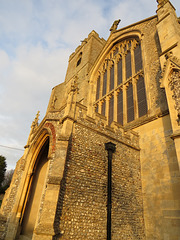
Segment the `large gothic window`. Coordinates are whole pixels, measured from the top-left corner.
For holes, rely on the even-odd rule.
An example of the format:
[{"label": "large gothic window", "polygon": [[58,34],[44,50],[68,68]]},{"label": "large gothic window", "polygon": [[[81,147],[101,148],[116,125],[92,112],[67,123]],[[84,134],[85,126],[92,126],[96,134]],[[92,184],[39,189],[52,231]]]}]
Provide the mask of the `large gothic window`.
[{"label": "large gothic window", "polygon": [[96,93],[96,99],[95,103],[96,111],[107,117],[107,120],[110,126],[112,121],[116,121],[120,124],[123,125],[133,121],[140,117],[146,115],[148,110],[147,104],[145,83],[144,78],[141,44],[140,40],[136,37],[132,37],[119,42],[110,50],[105,59],[99,71],[102,77],[102,82],[99,77],[97,78]]}]

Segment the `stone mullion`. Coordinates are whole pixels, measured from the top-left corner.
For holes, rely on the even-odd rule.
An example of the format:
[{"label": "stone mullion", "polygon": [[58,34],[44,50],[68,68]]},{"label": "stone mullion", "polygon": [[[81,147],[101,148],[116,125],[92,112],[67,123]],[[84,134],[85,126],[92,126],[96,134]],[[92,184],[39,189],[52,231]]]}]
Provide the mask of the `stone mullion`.
[{"label": "stone mullion", "polygon": [[100,78],[100,87],[99,98],[103,97],[102,96],[103,86],[103,73],[101,71]]},{"label": "stone mullion", "polygon": [[106,90],[106,94],[109,93],[110,89],[110,66],[108,66],[107,71],[107,83]]},{"label": "stone mullion", "polygon": [[98,103],[98,113],[101,114],[102,104],[102,102],[100,100]]},{"label": "stone mullion", "polygon": [[123,84],[126,80],[126,67],[125,58],[125,54],[122,54],[122,82]]},{"label": "stone mullion", "polygon": [[115,89],[118,85],[118,66],[117,62],[118,64],[117,59],[116,57],[116,61],[114,63],[114,87]]},{"label": "stone mullion", "polygon": [[[124,84],[122,89],[123,93],[123,125],[127,123],[127,86],[125,85]],[[123,84],[126,80],[126,69],[125,56],[127,55],[123,54],[122,55],[122,82]]]},{"label": "stone mullion", "polygon": [[118,101],[117,100],[118,96],[118,92],[116,91],[114,91],[114,113],[113,120],[117,122],[117,112],[118,114],[117,107]]},{"label": "stone mullion", "polygon": [[123,125],[127,123],[127,88],[128,86],[127,85],[123,85]]},{"label": "stone mullion", "polygon": [[135,75],[135,58],[134,53],[134,49],[132,46],[131,51],[131,62],[132,70],[132,74],[133,80],[132,78],[133,89],[133,93],[134,109],[134,119],[137,119],[138,117],[138,106],[137,91],[137,78],[136,80],[133,76]]},{"label": "stone mullion", "polygon": [[106,98],[106,112],[105,116],[107,117],[107,125],[109,121],[109,102],[110,98],[108,95]]},{"label": "stone mullion", "polygon": [[137,79],[133,79],[132,83],[133,85],[133,94],[134,108],[134,119],[137,119],[139,115],[138,110],[138,105],[137,90]]}]

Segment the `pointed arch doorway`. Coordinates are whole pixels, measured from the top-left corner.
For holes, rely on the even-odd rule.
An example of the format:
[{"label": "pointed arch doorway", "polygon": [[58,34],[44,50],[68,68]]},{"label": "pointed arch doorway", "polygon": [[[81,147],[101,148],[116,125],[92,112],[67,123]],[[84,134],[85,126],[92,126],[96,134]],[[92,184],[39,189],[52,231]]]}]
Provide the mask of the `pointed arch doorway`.
[{"label": "pointed arch doorway", "polygon": [[29,184],[30,184],[27,201],[21,226],[20,240],[21,239],[23,239],[23,235],[27,239],[32,239],[32,237],[35,225],[39,211],[43,191],[45,187],[47,173],[48,161],[49,142],[48,138],[45,143],[41,149],[39,153],[33,169],[33,172],[32,177]]}]

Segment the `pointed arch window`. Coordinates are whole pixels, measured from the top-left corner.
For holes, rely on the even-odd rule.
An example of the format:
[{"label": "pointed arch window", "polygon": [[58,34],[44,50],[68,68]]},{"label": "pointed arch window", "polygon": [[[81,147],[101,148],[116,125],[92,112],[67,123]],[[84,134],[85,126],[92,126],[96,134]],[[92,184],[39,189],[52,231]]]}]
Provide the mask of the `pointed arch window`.
[{"label": "pointed arch window", "polygon": [[[113,47],[104,59],[101,66],[102,81],[100,81],[100,77],[97,78],[96,95],[96,100],[94,104],[97,106],[97,103],[102,103],[100,112],[104,115],[109,115],[107,120],[110,125],[113,120],[115,116],[116,121],[122,125],[129,123],[135,120],[139,117],[146,115],[148,111],[148,107],[147,103],[145,83],[143,68],[142,52],[141,45],[141,41],[136,37],[132,37],[127,39],[120,41],[115,45]],[[110,109],[106,111],[106,104],[108,104],[107,109]],[[117,112],[116,116],[113,114]]]},{"label": "pointed arch window", "polygon": [[78,57],[78,61],[77,62],[76,67],[80,65],[82,58],[82,52],[81,52]]}]

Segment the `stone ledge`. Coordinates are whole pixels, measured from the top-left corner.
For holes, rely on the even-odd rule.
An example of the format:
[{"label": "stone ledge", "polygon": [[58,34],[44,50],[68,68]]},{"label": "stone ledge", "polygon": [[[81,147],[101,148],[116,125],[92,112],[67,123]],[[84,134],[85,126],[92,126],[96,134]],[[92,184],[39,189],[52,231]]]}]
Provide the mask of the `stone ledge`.
[{"label": "stone ledge", "polygon": [[175,131],[170,137],[172,137],[170,138],[174,140],[175,139],[180,137],[180,130]]},{"label": "stone ledge", "polygon": [[60,185],[61,179],[61,177],[53,176],[49,176],[47,183],[50,184],[56,185]]}]

